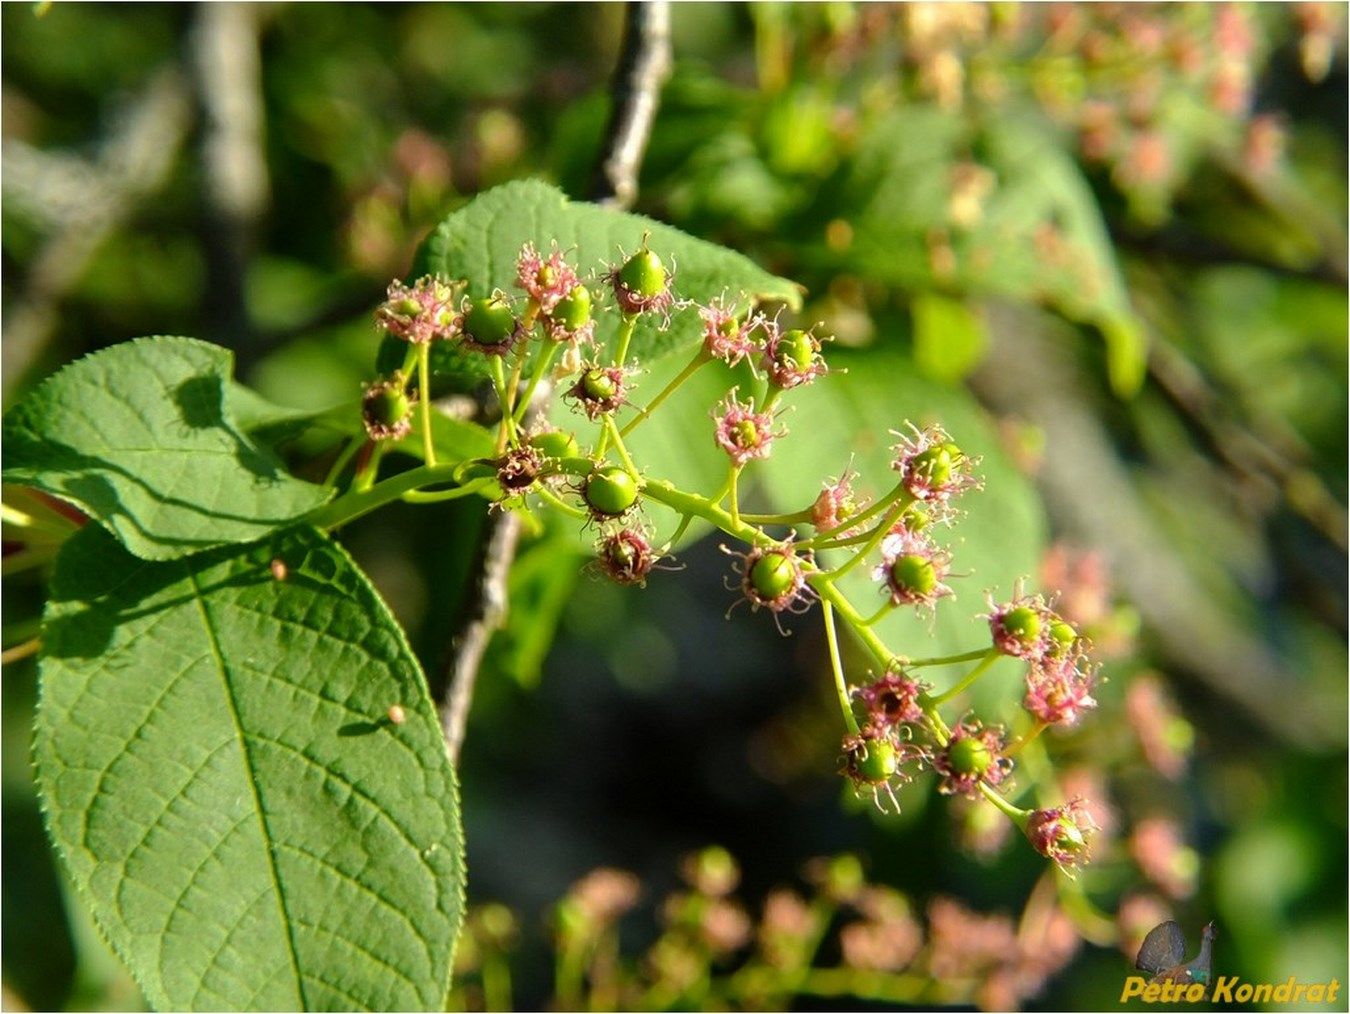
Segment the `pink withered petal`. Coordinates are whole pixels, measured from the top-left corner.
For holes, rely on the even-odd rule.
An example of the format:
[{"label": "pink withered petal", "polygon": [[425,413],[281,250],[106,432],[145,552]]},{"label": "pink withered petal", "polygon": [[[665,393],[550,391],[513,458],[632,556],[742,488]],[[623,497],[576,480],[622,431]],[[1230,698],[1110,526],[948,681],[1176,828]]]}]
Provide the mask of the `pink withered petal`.
[{"label": "pink withered petal", "polygon": [[890,672],[870,684],[853,688],[852,694],[868,709],[868,723],[880,728],[889,728],[901,724],[922,722],[925,715],[918,701],[925,687],[904,672]]},{"label": "pink withered petal", "polygon": [[1097,829],[1085,800],[1075,799],[1062,806],[1034,811],[1027,820],[1026,834],[1033,847],[1040,853],[1067,870],[1075,869],[1090,860],[1091,837]]},{"label": "pink withered petal", "polygon": [[716,444],[726,453],[737,468],[743,467],[748,461],[767,458],[771,452],[773,440],[786,434],[786,429],[774,430],[774,414],[767,412],[755,412],[753,404],[738,402],[735,388],[719,408],[720,414],[715,413],[716,427],[714,437]]},{"label": "pink withered petal", "polygon": [[1096,706],[1096,701],[1091,695],[1094,673],[1088,668],[1079,653],[1071,652],[1060,658],[1044,658],[1033,663],[1026,676],[1026,693],[1023,703],[1025,709],[1040,721],[1049,724],[1073,725],[1083,712]]},{"label": "pink withered petal", "polygon": [[897,453],[891,467],[900,473],[902,484],[917,501],[942,503],[968,489],[978,488],[981,484],[973,471],[976,461],[959,450],[940,426],[930,426],[922,431],[910,424],[910,436],[894,433],[902,439],[892,449]]},{"label": "pink withered petal", "polygon": [[844,526],[848,519],[865,509],[865,505],[856,497],[852,483],[856,475],[850,467],[839,478],[825,484],[811,507],[811,523],[820,531],[835,533],[845,537],[855,531]]},{"label": "pink withered petal", "polygon": [[756,316],[748,314],[742,317],[736,315],[733,304],[722,297],[712,299],[709,304],[698,308],[703,327],[703,346],[708,355],[734,366],[755,352],[756,345],[751,335],[760,319]]},{"label": "pink withered petal", "polygon": [[544,314],[550,314],[559,301],[569,294],[580,283],[576,272],[567,262],[555,244],[547,258],[542,257],[533,243],[527,243],[522,249],[517,260],[517,279],[519,285],[539,307]]},{"label": "pink withered petal", "polygon": [[414,344],[425,344],[437,340],[448,340],[457,334],[460,323],[453,306],[453,292],[450,287],[432,276],[424,276],[409,286],[395,279],[387,288],[386,300],[376,309],[376,321],[387,333]]}]

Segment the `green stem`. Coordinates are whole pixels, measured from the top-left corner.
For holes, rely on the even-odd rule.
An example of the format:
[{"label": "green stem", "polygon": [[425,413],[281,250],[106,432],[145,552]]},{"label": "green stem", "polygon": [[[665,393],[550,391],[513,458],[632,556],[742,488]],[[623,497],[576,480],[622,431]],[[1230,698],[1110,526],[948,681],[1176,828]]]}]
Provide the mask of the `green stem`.
[{"label": "green stem", "polygon": [[379,467],[386,450],[386,441],[373,441],[369,443],[370,451],[364,462],[358,466],[357,472],[353,479],[352,490],[359,492],[369,491],[375,483],[378,476]]},{"label": "green stem", "polygon": [[841,578],[865,560],[880,544],[912,502],[907,493],[898,501],[877,525],[869,539],[854,556],[832,572],[832,578]]},{"label": "green stem", "polygon": [[951,731],[942,718],[931,698],[924,694],[920,694],[918,701],[920,706],[924,712],[935,741],[939,747],[945,747],[949,742],[951,735]]},{"label": "green stem", "polygon": [[732,463],[728,482],[730,515],[734,523],[740,524],[738,500],[738,483],[741,467]]},{"label": "green stem", "polygon": [[728,512],[713,502],[700,496],[680,491],[664,480],[655,481],[649,480],[643,485],[643,493],[649,499],[662,504],[681,514],[697,516],[706,520],[726,533],[754,546],[772,545],[773,540],[760,530],[741,521],[734,520]]},{"label": "green stem", "polygon": [[830,659],[840,706],[845,724],[851,734],[855,736],[859,735],[859,727],[852,709],[848,688],[841,661],[834,618],[834,608],[828,600],[821,604]]},{"label": "green stem", "polygon": [[867,627],[872,627],[892,611],[895,607],[895,603],[887,598],[876,612],[870,617],[865,620],[863,625]]},{"label": "green stem", "polygon": [[676,545],[687,530],[695,516],[691,514],[686,514],[682,518],[671,538],[667,540],[666,547],[670,548]]},{"label": "green stem", "polygon": [[507,401],[513,416],[517,405],[517,397],[520,381],[523,374],[526,352],[524,347],[518,347],[515,356],[515,362],[507,388]]},{"label": "green stem", "polygon": [[1019,827],[1024,829],[1031,811],[1018,808],[1006,799],[994,789],[985,783],[981,782],[979,787],[983,795]]},{"label": "green stem", "polygon": [[620,432],[611,415],[605,415],[604,420],[604,425],[614,443],[616,451],[629,474],[635,479],[639,478],[639,473],[623,442]]},{"label": "green stem", "polygon": [[975,683],[1002,654],[996,649],[991,648],[984,653],[981,661],[955,685],[946,691],[932,698],[934,706],[944,703],[961,693]]},{"label": "green stem", "polygon": [[821,597],[822,601],[833,606],[848,624],[854,635],[873,656],[884,671],[890,667],[897,657],[863,621],[860,615],[848,599],[834,584],[829,575],[819,572],[807,576],[807,581]]},{"label": "green stem", "polygon": [[792,525],[811,521],[812,513],[809,509],[793,513],[775,514],[766,514],[740,513],[741,520],[758,524],[773,524]]},{"label": "green stem", "polygon": [[535,490],[543,500],[572,517],[582,520],[589,520],[590,514],[564,501],[545,486],[539,485]]},{"label": "green stem", "polygon": [[326,475],[323,483],[324,487],[333,487],[346,466],[360,449],[366,438],[362,435],[354,435],[348,439],[346,445],[336,458]]},{"label": "green stem", "polygon": [[1042,732],[1048,727],[1048,723],[1038,720],[1029,732],[1021,736],[1003,751],[1005,756],[1012,756],[1037,739]]},{"label": "green stem", "polygon": [[430,378],[431,374],[430,361],[430,342],[424,342],[418,346],[418,356],[419,403],[424,458],[427,465],[436,464],[431,418]]},{"label": "green stem", "polygon": [[494,481],[490,478],[482,478],[458,487],[443,491],[432,491],[412,490],[403,494],[400,498],[406,502],[417,504],[428,504],[453,500],[477,494],[489,487]]},{"label": "green stem", "polygon": [[516,437],[511,403],[508,396],[504,365],[501,356],[489,356],[491,363],[491,375],[498,398],[501,412],[501,429],[498,439],[498,450],[504,450],[508,442],[515,443]]},{"label": "green stem", "polygon": [[637,314],[624,315],[615,358],[615,366],[623,367],[634,332],[637,319]]},{"label": "green stem", "polygon": [[458,465],[442,464],[434,466],[421,466],[399,474],[365,489],[355,489],[310,513],[305,520],[316,527],[330,529],[349,522],[422,486],[454,480]]},{"label": "green stem", "polygon": [[949,656],[941,656],[912,660],[907,664],[913,668],[960,663],[970,661],[976,661],[985,657],[988,652],[987,647]]},{"label": "green stem", "polygon": [[597,463],[590,458],[579,456],[575,457],[558,459],[545,468],[542,474],[546,476],[565,474],[580,477],[588,476],[594,469]]},{"label": "green stem", "polygon": [[869,529],[859,534],[834,540],[819,542],[812,542],[811,547],[820,552],[836,549],[840,549],[867,543],[875,534],[875,529]]},{"label": "green stem", "polygon": [[767,390],[764,398],[758,409],[759,413],[768,412],[776,402],[783,392],[783,389],[771,384]]},{"label": "green stem", "polygon": [[549,341],[543,353],[537,358],[534,371],[528,384],[515,411],[514,421],[517,425],[521,424],[532,403],[535,392],[552,363],[555,357],[559,346],[557,342]]},{"label": "green stem", "polygon": [[645,420],[676,390],[705,363],[713,361],[701,348],[688,365],[657,394],[645,408],[637,408],[638,415],[620,430],[621,436],[626,436]]},{"label": "green stem", "polygon": [[820,530],[816,535],[798,544],[802,546],[811,546],[831,540],[834,534],[857,527],[886,510],[902,496],[908,496],[908,491],[901,485],[897,485],[891,492],[860,513],[850,517],[832,528]]}]

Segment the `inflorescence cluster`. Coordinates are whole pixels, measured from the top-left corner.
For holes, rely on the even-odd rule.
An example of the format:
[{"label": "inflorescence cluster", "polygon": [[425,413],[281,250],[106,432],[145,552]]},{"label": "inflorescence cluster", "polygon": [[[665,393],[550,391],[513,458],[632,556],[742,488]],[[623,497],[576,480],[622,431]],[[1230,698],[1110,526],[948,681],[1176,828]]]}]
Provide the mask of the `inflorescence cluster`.
[{"label": "inflorescence cluster", "polygon": [[[622,585],[642,585],[695,518],[709,522],[742,545],[721,547],[734,558],[734,587],[754,611],[800,613],[820,604],[844,726],[841,771],[859,792],[898,809],[895,790],[923,767],[935,772],[941,792],[989,801],[1019,826],[1036,849],[1068,870],[1086,861],[1093,823],[1083,799],[1035,810],[1019,808],[1006,796],[1018,752],[1049,725],[1072,725],[1093,702],[1094,670],[1083,638],[1043,597],[1015,588],[1011,600],[988,602],[989,644],[959,655],[916,660],[888,649],[872,625],[891,610],[912,608],[929,613],[953,593],[952,555],[934,533],[957,517],[956,499],[981,485],[975,460],[936,424],[895,434],[891,491],[870,500],[855,490],[852,469],[826,481],[815,501],[793,514],[749,515],[740,511],[737,487],[744,469],[769,456],[786,433],[777,404],[784,393],[816,381],[828,372],[822,336],[753,310],[747,298],[714,298],[704,306],[675,298],[673,270],[644,241],[640,250],[585,280],[554,245],[547,255],[528,243],[517,257],[516,293],[468,294],[464,284],[431,277],[391,285],[375,316],[379,328],[409,344],[402,369],[369,385],[363,401],[367,440],[352,488],[369,489],[382,448],[420,427],[429,489],[408,489],[403,498],[423,502],[477,494],[505,509],[523,509],[532,497],[597,529],[595,568]],[[727,477],[718,491],[703,497],[642,473],[624,443],[687,378],[714,361],[750,365],[763,388],[747,395],[734,386],[712,410],[708,437],[727,458]],[[429,348],[448,341],[485,358],[500,408],[496,456],[437,466],[431,423]],[[637,321],[645,317],[668,329],[673,312],[696,309],[702,338],[691,362],[641,408],[632,402],[635,368],[627,356]],[[1002,655],[1025,661],[1026,732],[1010,742],[1006,731],[966,713],[950,725],[939,709],[969,688]],[[535,421],[531,407],[547,381],[578,414],[601,426],[593,447],[583,450],[576,434]],[[881,673],[852,685],[845,676],[836,629],[837,619],[851,629]],[[880,604],[876,615],[865,619],[838,586],[844,574],[870,564]],[[974,667],[942,693],[915,675],[921,668],[966,664]],[[652,505],[670,510],[679,521],[672,535],[658,546],[645,512]],[[619,327],[612,351],[596,341],[597,313],[616,313]]]}]

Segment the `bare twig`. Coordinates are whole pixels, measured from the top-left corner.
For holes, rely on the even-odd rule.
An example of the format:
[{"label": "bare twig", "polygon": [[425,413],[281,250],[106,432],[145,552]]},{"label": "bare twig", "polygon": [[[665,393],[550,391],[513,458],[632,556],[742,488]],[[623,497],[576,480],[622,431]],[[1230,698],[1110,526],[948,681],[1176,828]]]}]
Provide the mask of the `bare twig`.
[{"label": "bare twig", "polygon": [[[630,207],[637,194],[639,166],[646,148],[659,100],[659,92],[671,65],[669,5],[663,0],[628,3],[624,40],[613,83],[614,109],[599,160],[593,196],[597,202],[620,208]],[[491,636],[503,621],[508,603],[507,581],[520,535],[520,519],[511,511],[490,512],[483,527],[473,579],[446,662],[445,696],[440,705],[442,725],[451,761],[458,762],[477,673]],[[542,388],[531,411],[539,411],[546,397]]]},{"label": "bare twig", "polygon": [[247,265],[257,223],[269,200],[268,176],[263,147],[264,104],[262,97],[259,43],[259,9],[249,2],[199,5],[190,39],[191,62],[202,115],[201,155],[205,187],[204,247],[212,282],[208,290],[208,319],[214,333],[227,339],[248,360],[257,351],[252,347],[244,290]]},{"label": "bare twig", "polygon": [[661,88],[669,74],[672,61],[670,37],[670,5],[664,0],[629,3],[622,49],[611,87],[614,105],[607,129],[603,156],[598,165],[591,197],[598,202],[622,208],[631,207],[637,195],[639,167],[649,139],[659,102]]},{"label": "bare twig", "polygon": [[508,578],[519,540],[520,521],[512,511],[491,513],[485,522],[474,568],[474,578],[457,635],[452,639],[449,650],[446,695],[439,712],[448,752],[453,763],[457,761],[463,740],[477,674],[492,635],[504,620],[508,605]]}]

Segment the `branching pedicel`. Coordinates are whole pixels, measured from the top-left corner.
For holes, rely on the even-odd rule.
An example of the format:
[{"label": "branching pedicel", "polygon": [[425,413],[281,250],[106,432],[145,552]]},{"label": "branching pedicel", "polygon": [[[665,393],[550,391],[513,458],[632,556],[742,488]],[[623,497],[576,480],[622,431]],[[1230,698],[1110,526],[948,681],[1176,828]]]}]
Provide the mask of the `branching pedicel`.
[{"label": "branching pedicel", "polygon": [[[940,792],[986,799],[1017,825],[1037,850],[1069,871],[1088,859],[1092,821],[1082,799],[1044,810],[1020,809],[1004,795],[1017,752],[1050,724],[1069,724],[1094,703],[1085,640],[1039,596],[1016,591],[1008,603],[989,602],[990,645],[948,657],[911,658],[890,649],[872,628],[891,609],[933,610],[952,592],[952,556],[933,533],[953,520],[955,498],[981,485],[974,460],[938,425],[897,434],[892,464],[899,481],[870,505],[854,494],[852,470],[824,481],[816,501],[793,515],[745,515],[737,495],[743,472],[788,434],[774,410],[781,396],[826,374],[821,337],[740,307],[748,300],[723,297],[697,307],[704,335],[689,365],[643,407],[631,403],[629,348],[638,317],[648,315],[667,328],[672,310],[687,308],[673,293],[673,273],[646,242],[639,251],[601,273],[608,299],[594,295],[555,245],[546,257],[528,243],[516,262],[519,295],[463,293],[464,284],[426,277],[409,286],[394,282],[375,319],[380,329],[409,343],[403,369],[370,385],[365,396],[366,428],[373,451],[361,458],[347,495],[332,505],[333,517],[354,516],[398,495],[418,503],[478,494],[505,510],[525,509],[531,497],[598,530],[595,569],[622,584],[643,584],[696,517],[710,523],[745,548],[721,547],[736,560],[730,585],[754,611],[805,612],[819,601],[843,725],[840,772],[881,807],[899,808],[895,790],[926,765],[939,775]],[[746,361],[764,381],[763,392],[744,401],[737,387],[710,411],[709,439],[728,457],[723,487],[706,497],[643,474],[627,449],[624,438],[651,418],[675,389],[708,363]],[[501,410],[496,458],[437,464],[431,437],[428,348],[432,342],[454,342],[486,359]],[[1033,723],[1016,742],[970,715],[944,719],[941,708],[977,681],[1002,654],[1026,661],[1024,705]],[[596,444],[583,453],[574,434],[550,428],[522,429],[525,413],[541,383],[552,375],[574,410],[602,425]],[[427,467],[374,485],[381,448],[413,427],[418,415]],[[842,620],[876,662],[871,682],[853,685],[845,676],[836,627]],[[870,562],[882,604],[867,619],[839,588],[842,576]],[[974,666],[942,693],[914,675],[915,670],[963,664]],[[608,357],[595,347],[595,312],[619,315],[618,341]],[[653,544],[653,507],[673,513],[676,527],[662,545]]]}]

